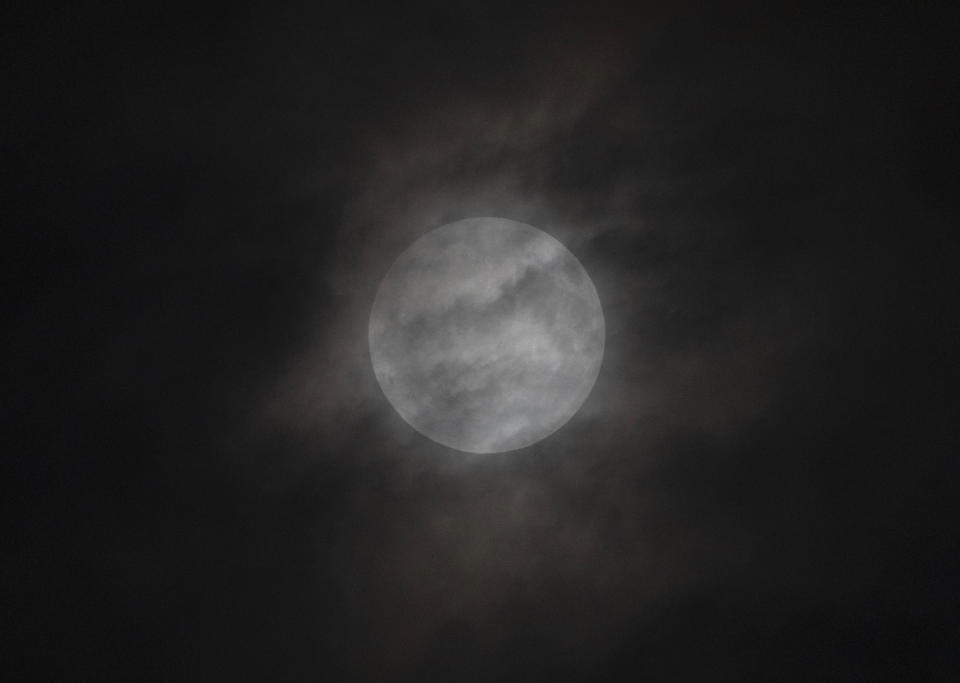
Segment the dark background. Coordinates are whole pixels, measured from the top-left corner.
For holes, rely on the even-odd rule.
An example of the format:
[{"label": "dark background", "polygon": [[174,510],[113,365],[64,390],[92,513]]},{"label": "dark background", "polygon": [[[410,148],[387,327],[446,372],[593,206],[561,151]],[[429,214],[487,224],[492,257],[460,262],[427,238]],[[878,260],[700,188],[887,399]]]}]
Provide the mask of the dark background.
[{"label": "dark background", "polygon": [[[943,4],[685,4],[449,3],[415,6],[243,4],[219,9],[148,3],[97,11],[22,3],[4,11],[2,129],[5,342],[2,589],[6,630],[0,650],[5,680],[344,680],[954,681],[960,679],[960,617],[954,333],[957,191],[957,26]],[[514,453],[476,457],[447,450],[407,428],[378,391],[366,351],[366,320],[380,277],[412,239],[446,222],[479,214],[526,221],[558,237],[578,256],[597,285],[607,322],[605,366],[582,412],[550,438]]]}]

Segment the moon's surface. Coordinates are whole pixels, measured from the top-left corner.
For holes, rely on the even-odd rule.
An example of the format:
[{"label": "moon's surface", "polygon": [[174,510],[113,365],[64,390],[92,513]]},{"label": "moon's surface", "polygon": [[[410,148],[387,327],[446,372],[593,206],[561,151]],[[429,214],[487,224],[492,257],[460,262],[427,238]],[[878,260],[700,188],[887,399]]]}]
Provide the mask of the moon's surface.
[{"label": "moon's surface", "polygon": [[575,414],[590,393],[601,367],[604,345],[604,317],[594,285],[577,259],[557,240],[530,225],[502,218],[473,218],[450,223],[423,236],[402,253],[385,276],[374,301],[369,326],[370,353],[376,378],[394,409],[416,430],[442,445],[471,453],[493,453],[521,448],[537,442],[560,428]]}]

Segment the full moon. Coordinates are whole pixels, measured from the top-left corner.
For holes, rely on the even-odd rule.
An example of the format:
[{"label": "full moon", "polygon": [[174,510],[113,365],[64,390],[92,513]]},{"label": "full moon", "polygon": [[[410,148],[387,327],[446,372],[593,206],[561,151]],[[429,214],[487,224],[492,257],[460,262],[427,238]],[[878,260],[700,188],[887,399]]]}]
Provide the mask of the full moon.
[{"label": "full moon", "polygon": [[539,441],[558,430],[579,410],[595,383],[603,358],[605,326],[602,309],[593,283],[576,257],[554,238],[530,225],[502,218],[473,218],[450,223],[424,235],[402,253],[387,273],[376,294],[369,323],[369,347],[374,373],[387,399],[406,422],[423,435],[447,447],[471,453],[493,453],[519,449]]}]

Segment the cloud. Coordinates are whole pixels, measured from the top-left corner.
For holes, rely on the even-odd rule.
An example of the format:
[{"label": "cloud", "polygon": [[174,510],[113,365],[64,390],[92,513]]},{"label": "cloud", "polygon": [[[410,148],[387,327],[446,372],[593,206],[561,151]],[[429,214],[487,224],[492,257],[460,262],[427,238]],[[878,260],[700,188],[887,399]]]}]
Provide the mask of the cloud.
[{"label": "cloud", "polygon": [[[515,86],[453,96],[449,92],[399,110],[389,138],[373,131],[357,150],[361,181],[345,208],[338,230],[339,255],[325,272],[326,287],[337,295],[317,329],[314,344],[298,359],[294,359],[277,387],[265,397],[265,414],[271,422],[295,429],[339,429],[344,415],[331,419],[342,405],[367,405],[380,399],[369,379],[370,367],[366,352],[366,322],[377,288],[396,257],[422,234],[451,221],[472,216],[494,215],[532,223],[573,249],[595,225],[556,203],[543,172],[549,146],[598,105],[622,75],[628,51],[622,36],[607,29],[601,29],[556,49],[543,49],[534,44],[524,68],[511,75]],[[494,280],[505,283],[521,277],[529,263],[502,265],[513,270],[499,274]],[[462,283],[461,290],[450,290],[448,297],[476,296],[474,283]],[[426,291],[438,292],[428,275],[419,281]],[[435,296],[414,297],[414,301],[434,300]],[[488,297],[498,296],[495,288],[486,292]]]}]

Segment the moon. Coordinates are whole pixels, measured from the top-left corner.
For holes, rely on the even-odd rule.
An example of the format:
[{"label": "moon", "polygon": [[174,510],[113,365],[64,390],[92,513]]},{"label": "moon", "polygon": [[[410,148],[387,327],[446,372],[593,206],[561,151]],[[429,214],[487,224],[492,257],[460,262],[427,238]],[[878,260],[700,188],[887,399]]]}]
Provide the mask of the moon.
[{"label": "moon", "polygon": [[485,217],[455,221],[425,234],[402,253],[384,277],[374,300],[368,329],[371,361],[376,378],[390,404],[409,425],[428,438],[450,448],[471,453],[497,453],[526,447],[547,437],[568,422],[588,397],[601,368],[605,337],[604,316],[594,284],[576,257],[555,238],[528,224],[502,218]]}]

